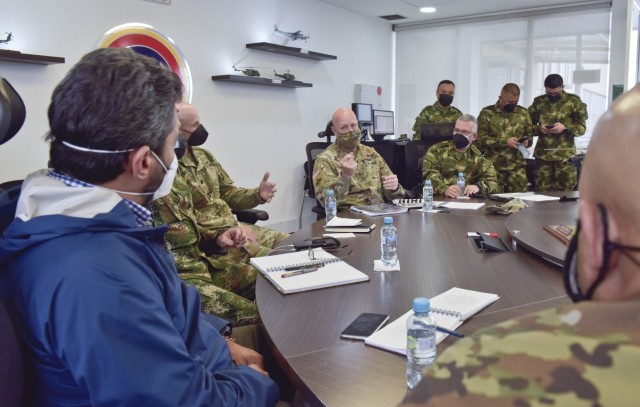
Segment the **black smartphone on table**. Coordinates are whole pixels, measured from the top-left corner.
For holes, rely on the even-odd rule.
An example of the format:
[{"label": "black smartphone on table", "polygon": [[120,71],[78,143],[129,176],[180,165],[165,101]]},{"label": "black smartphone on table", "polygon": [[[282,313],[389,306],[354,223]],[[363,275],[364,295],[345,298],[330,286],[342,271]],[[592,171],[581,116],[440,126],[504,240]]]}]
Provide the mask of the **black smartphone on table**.
[{"label": "black smartphone on table", "polygon": [[389,318],[389,316],[385,314],[369,313],[362,313],[343,330],[341,334],[341,338],[364,340],[383,326]]}]

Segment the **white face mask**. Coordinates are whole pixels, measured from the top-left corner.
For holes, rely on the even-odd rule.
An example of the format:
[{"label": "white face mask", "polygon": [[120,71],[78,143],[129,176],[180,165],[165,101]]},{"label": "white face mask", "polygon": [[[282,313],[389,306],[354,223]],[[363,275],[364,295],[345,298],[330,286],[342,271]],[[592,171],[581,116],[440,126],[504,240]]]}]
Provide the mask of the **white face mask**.
[{"label": "white face mask", "polygon": [[[168,169],[159,157],[150,149],[151,154],[155,157],[165,172],[162,182],[155,192],[134,192],[122,191],[99,186],[95,186],[102,189],[109,190],[114,192],[138,196],[153,195],[151,200],[159,199],[169,194],[177,172],[178,166],[178,160],[174,153],[172,161]],[[62,140],[62,144],[75,150],[103,154],[113,154],[133,151],[135,149],[119,150],[101,150],[91,149],[74,145]]]}]

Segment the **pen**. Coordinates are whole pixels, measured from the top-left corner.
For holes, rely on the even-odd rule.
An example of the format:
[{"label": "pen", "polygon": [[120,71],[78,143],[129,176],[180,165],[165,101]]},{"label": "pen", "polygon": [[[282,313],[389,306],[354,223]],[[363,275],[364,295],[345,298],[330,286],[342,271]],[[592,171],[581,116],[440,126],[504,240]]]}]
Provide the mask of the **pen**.
[{"label": "pen", "polygon": [[313,272],[318,270],[320,268],[317,266],[311,266],[313,267],[308,267],[297,269],[298,270],[288,272],[281,275],[281,278],[285,278],[294,276],[307,273]]},{"label": "pen", "polygon": [[464,336],[465,335],[461,333],[456,331],[449,330],[445,328],[438,326],[437,325],[437,330],[443,333],[451,335],[459,338],[463,338]]}]

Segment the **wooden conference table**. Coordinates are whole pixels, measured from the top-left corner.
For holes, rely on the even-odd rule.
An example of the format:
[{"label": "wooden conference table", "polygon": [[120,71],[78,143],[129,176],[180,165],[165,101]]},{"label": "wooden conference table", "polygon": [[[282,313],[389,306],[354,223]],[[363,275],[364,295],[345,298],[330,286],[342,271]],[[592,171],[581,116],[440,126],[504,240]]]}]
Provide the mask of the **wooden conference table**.
[{"label": "wooden conference table", "polygon": [[[540,225],[548,224],[547,219],[557,223],[574,223],[577,212],[576,202],[531,203],[529,208],[509,217],[486,214],[484,207],[477,210],[454,210],[450,213],[424,213],[415,210],[394,216],[394,224],[398,230],[398,254],[401,270],[397,272],[373,272],[373,261],[380,257],[379,240],[383,217],[366,218],[378,225],[372,232],[341,241],[343,247],[334,253],[369,276],[371,281],[282,296],[262,277],[258,278],[256,286],[257,303],[261,318],[276,357],[302,396],[310,405],[345,406],[392,406],[400,402],[406,393],[405,371],[406,357],[367,346],[363,342],[341,339],[340,332],[361,312],[386,313],[392,322],[411,308],[413,298],[420,296],[432,297],[454,287],[499,294],[500,299],[464,323],[458,330],[468,335],[481,328],[522,314],[568,303],[562,283],[561,268],[538,257],[541,253],[553,260],[567,249],[563,244],[542,230]],[[511,253],[477,253],[466,237],[468,231],[497,232],[507,247],[512,248],[506,225],[520,231],[518,247]],[[322,234],[324,221],[319,221],[295,233],[284,244]],[[439,354],[458,339],[449,337],[438,346]],[[343,212],[341,217],[359,217],[349,212]]]}]

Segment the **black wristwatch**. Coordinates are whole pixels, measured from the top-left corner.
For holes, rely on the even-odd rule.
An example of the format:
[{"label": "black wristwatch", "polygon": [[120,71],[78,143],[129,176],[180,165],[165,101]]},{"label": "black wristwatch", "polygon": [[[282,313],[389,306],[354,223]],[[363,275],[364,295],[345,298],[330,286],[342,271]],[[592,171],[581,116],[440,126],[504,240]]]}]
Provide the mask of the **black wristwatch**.
[{"label": "black wristwatch", "polygon": [[226,339],[231,337],[233,329],[231,323],[229,323],[223,327],[220,331],[220,334]]}]

